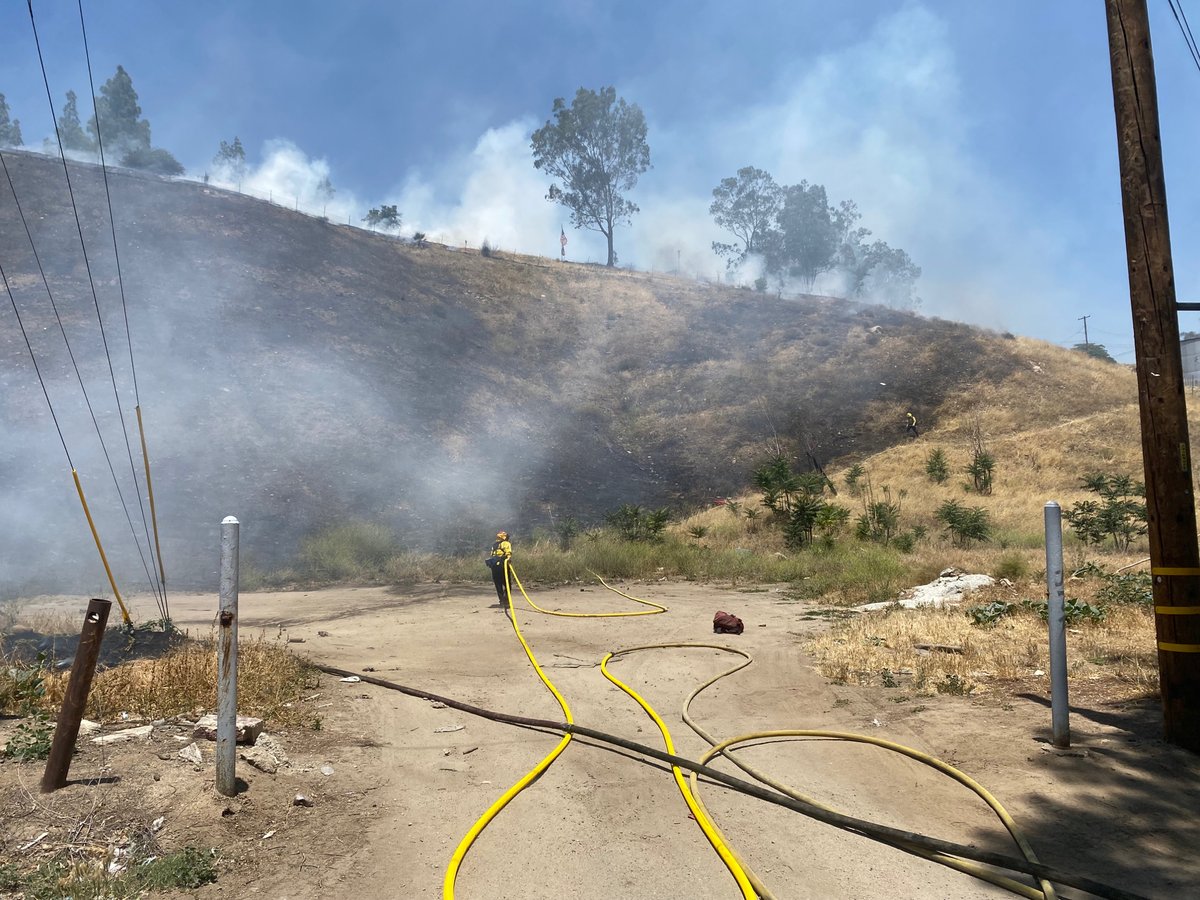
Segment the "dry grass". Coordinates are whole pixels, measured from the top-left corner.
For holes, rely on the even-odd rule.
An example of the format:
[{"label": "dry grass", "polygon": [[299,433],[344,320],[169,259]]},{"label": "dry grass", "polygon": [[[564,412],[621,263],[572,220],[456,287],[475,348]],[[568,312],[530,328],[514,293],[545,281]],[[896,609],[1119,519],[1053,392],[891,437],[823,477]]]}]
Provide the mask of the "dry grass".
[{"label": "dry grass", "polygon": [[[178,715],[192,716],[216,708],[216,637],[210,636],[200,640],[189,640],[156,659],[133,661],[98,671],[92,686],[85,715],[98,722],[118,721],[125,712],[132,718],[151,720]],[[260,716],[272,722],[294,724],[302,721],[304,713],[298,700],[313,680],[303,662],[280,642],[261,636],[246,638],[238,639],[238,706],[241,713]],[[60,707],[70,673],[58,672],[46,676],[45,708],[52,711]]]},{"label": "dry grass", "polygon": [[[905,610],[896,607],[864,614],[840,623],[811,642],[810,647],[824,675],[838,682],[882,685],[927,695],[940,691],[982,693],[1048,690],[1048,668],[1047,623],[1035,612],[1020,607],[990,626],[975,625],[965,609],[997,599],[1016,600],[1017,593],[1000,588],[972,595],[960,608]],[[1145,606],[1111,605],[1103,623],[1085,623],[1068,628],[1068,666],[1073,688],[1110,701],[1155,694],[1158,687],[1153,613]],[[920,649],[918,644],[958,648],[961,652]],[[1068,592],[1073,596],[1089,593],[1085,590]]]}]

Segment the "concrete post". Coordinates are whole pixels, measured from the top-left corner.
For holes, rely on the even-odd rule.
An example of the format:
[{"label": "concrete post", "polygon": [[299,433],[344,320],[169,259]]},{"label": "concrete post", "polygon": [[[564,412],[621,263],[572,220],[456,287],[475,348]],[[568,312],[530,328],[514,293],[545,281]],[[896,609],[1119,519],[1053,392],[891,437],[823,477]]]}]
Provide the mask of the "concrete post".
[{"label": "concrete post", "polygon": [[1061,518],[1061,508],[1057,502],[1051,501],[1044,506],[1045,528],[1050,671],[1051,682],[1052,742],[1055,747],[1065,748],[1070,746],[1069,717],[1064,608],[1064,575]]},{"label": "concrete post", "polygon": [[219,612],[216,768],[216,788],[224,796],[233,796],[236,792],[235,764],[236,754],[237,664],[237,621],[239,554],[239,521],[230,515],[221,522],[221,565],[219,589]]}]

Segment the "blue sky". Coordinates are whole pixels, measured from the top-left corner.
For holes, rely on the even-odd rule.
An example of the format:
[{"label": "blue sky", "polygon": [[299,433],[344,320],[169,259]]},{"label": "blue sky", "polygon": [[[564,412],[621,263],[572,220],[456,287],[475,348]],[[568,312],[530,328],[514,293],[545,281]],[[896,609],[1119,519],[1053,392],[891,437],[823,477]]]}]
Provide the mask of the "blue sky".
[{"label": "blue sky", "polygon": [[[132,76],[155,140],[198,175],[207,168],[220,140],[240,135],[255,169],[244,188],[313,209],[313,186],[327,173],[338,191],[329,214],[357,220],[369,206],[395,201],[408,225],[446,240],[554,255],[565,213],[543,199],[547,184],[531,165],[527,135],[548,118],[553,98],[610,84],[647,113],[652,166],[631,196],[643,211],[616,239],[622,263],[712,276],[722,268],[708,247],[720,235],[706,213],[713,185],[745,164],[767,169],[780,181],[825,183],[831,200],[854,199],[875,235],[907,250],[922,268],[923,312],[1071,344],[1083,339],[1080,316],[1089,315],[1089,335],[1127,363],[1133,359],[1106,31],[1102,3],[1080,1],[980,3],[941,0],[854,3],[579,0],[435,4],[349,2],[159,3],[107,0],[84,5],[98,82],[122,63]],[[1165,0],[1150,0],[1179,299],[1200,300],[1200,266],[1194,253],[1200,221],[1200,177],[1193,161],[1200,142],[1200,79]],[[34,146],[52,131],[24,2],[0,7],[0,88]],[[87,94],[75,0],[34,0],[55,103],[70,89]],[[599,236],[570,232],[573,259],[603,259]],[[1200,314],[1184,313],[1180,328],[1200,330]],[[1182,0],[1198,28],[1200,1]]]}]

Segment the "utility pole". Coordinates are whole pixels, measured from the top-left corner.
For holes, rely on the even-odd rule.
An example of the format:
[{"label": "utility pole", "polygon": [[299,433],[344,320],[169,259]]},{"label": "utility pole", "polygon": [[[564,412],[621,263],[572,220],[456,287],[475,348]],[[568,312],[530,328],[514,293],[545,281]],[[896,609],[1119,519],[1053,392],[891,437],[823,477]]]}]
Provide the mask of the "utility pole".
[{"label": "utility pole", "polygon": [[1156,87],[1146,0],[1106,0],[1139,398],[1153,592],[1165,739],[1200,753],[1200,567],[1180,345],[1158,117]]},{"label": "utility pole", "polygon": [[1085,339],[1084,341],[1085,347],[1090,346],[1088,338],[1087,325],[1087,319],[1091,317],[1091,315],[1086,315],[1078,318],[1083,322],[1084,335]]}]

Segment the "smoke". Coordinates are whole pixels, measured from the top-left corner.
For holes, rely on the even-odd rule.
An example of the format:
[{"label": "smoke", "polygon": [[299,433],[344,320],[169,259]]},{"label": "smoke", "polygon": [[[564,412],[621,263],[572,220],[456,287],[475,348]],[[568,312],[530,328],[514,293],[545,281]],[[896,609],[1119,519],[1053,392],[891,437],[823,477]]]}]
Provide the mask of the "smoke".
[{"label": "smoke", "polygon": [[337,186],[333,179],[330,164],[323,158],[312,159],[291,140],[273,139],[264,143],[261,153],[261,162],[255,166],[247,166],[242,174],[234,166],[215,162],[204,174],[190,173],[192,180],[207,179],[218,186],[337,221],[346,221],[362,215],[363,205],[351,192]]}]

